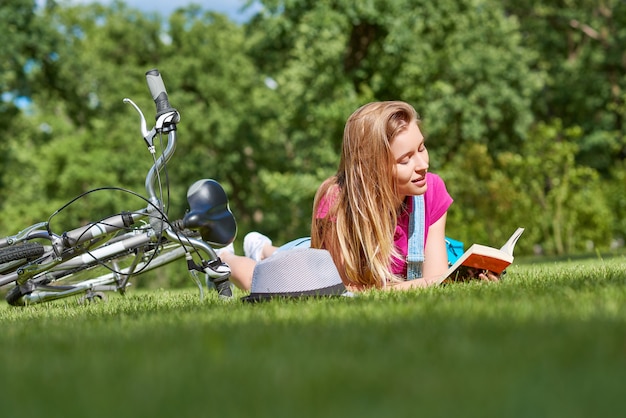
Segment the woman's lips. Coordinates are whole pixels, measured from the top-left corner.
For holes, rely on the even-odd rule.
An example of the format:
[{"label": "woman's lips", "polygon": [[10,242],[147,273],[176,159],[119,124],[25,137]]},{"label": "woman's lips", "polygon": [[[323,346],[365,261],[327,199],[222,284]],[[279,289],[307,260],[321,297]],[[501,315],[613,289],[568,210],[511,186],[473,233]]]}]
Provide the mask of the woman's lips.
[{"label": "woman's lips", "polygon": [[426,177],[421,177],[423,178],[416,179],[412,181],[412,183],[419,187],[421,187],[425,186],[426,182]]}]

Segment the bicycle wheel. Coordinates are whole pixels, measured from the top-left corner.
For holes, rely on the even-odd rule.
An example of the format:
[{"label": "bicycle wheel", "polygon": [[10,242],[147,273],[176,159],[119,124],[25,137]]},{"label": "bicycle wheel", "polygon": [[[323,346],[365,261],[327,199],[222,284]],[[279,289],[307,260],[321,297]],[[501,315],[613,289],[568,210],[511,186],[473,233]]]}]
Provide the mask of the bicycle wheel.
[{"label": "bicycle wheel", "polygon": [[17,306],[21,306],[24,304],[22,300],[22,297],[24,294],[20,288],[20,286],[15,286],[9,290],[5,296],[5,300],[10,304],[8,305]]}]

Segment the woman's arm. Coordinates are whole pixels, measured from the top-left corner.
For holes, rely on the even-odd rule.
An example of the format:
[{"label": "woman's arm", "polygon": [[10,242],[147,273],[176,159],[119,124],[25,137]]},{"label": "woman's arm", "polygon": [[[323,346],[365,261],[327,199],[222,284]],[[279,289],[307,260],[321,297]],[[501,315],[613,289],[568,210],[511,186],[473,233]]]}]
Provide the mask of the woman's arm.
[{"label": "woman's arm", "polygon": [[425,247],[425,260],[423,264],[423,278],[437,279],[447,271],[448,267],[448,259],[445,241],[445,236],[447,212],[442,216],[433,224],[429,228],[427,240]]},{"label": "woman's arm", "polygon": [[388,289],[403,290],[418,287],[425,287],[439,283],[438,279],[448,270],[448,263],[447,252],[445,242],[445,232],[447,212],[442,216],[433,224],[429,228],[427,241],[425,247],[425,260],[423,264],[423,277],[419,279],[389,284]]},{"label": "woman's arm", "polygon": [[[447,212],[440,219],[430,226],[427,240],[425,248],[425,260],[423,266],[423,277],[419,279],[395,283],[390,283],[387,288],[395,290],[404,290],[413,288],[424,287],[439,284],[440,278],[448,269],[448,260],[447,251],[445,243],[445,231]],[[501,276],[489,271],[479,271],[476,278],[483,281],[498,281]]]}]

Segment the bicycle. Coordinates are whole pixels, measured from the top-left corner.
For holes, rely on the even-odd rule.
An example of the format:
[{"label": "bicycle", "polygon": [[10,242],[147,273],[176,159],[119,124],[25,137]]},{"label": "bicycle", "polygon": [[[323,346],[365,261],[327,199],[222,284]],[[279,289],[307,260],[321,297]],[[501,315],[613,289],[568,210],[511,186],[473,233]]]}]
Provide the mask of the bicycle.
[{"label": "bicycle", "polygon": [[[180,113],[171,106],[161,75],[156,68],[145,73],[149,89],[156,106],[155,126],[149,130],[142,110],[130,99],[124,97],[123,102],[131,105],[139,113],[141,134],[153,159],[153,164],[145,178],[146,197],[130,192],[147,202],[147,206],[137,210],[121,212],[58,234],[51,231],[50,220],[32,225],[11,236],[0,238],[0,287],[14,285],[4,297],[10,305],[19,306],[43,302],[82,294],[81,302],[107,298],[104,292],[115,291],[123,295],[130,284],[129,279],[182,258],[186,259],[189,273],[203,295],[203,285],[197,275],[204,274],[207,287],[215,287],[220,298],[233,298],[230,283],[230,267],[221,261],[214,248],[224,247],[234,241],[237,231],[236,220],[229,207],[228,198],[223,188],[216,180],[200,179],[190,186],[187,193],[189,209],[181,219],[170,221],[162,198],[157,195],[157,184],[163,196],[160,173],[174,154],[177,140],[177,125],[180,121]],[[159,136],[162,145],[165,134],[168,140],[157,159],[155,140]],[[69,205],[94,190],[74,198]]]}]

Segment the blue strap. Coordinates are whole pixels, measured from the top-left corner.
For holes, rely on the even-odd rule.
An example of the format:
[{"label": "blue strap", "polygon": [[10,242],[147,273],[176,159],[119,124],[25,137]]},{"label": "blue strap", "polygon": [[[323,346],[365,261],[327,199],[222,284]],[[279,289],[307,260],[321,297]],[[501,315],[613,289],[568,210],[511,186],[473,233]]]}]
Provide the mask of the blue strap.
[{"label": "blue strap", "polygon": [[409,234],[408,243],[407,266],[407,280],[413,280],[422,277],[422,268],[425,257],[424,256],[425,217],[425,212],[424,195],[413,196],[413,209],[409,221]]}]

